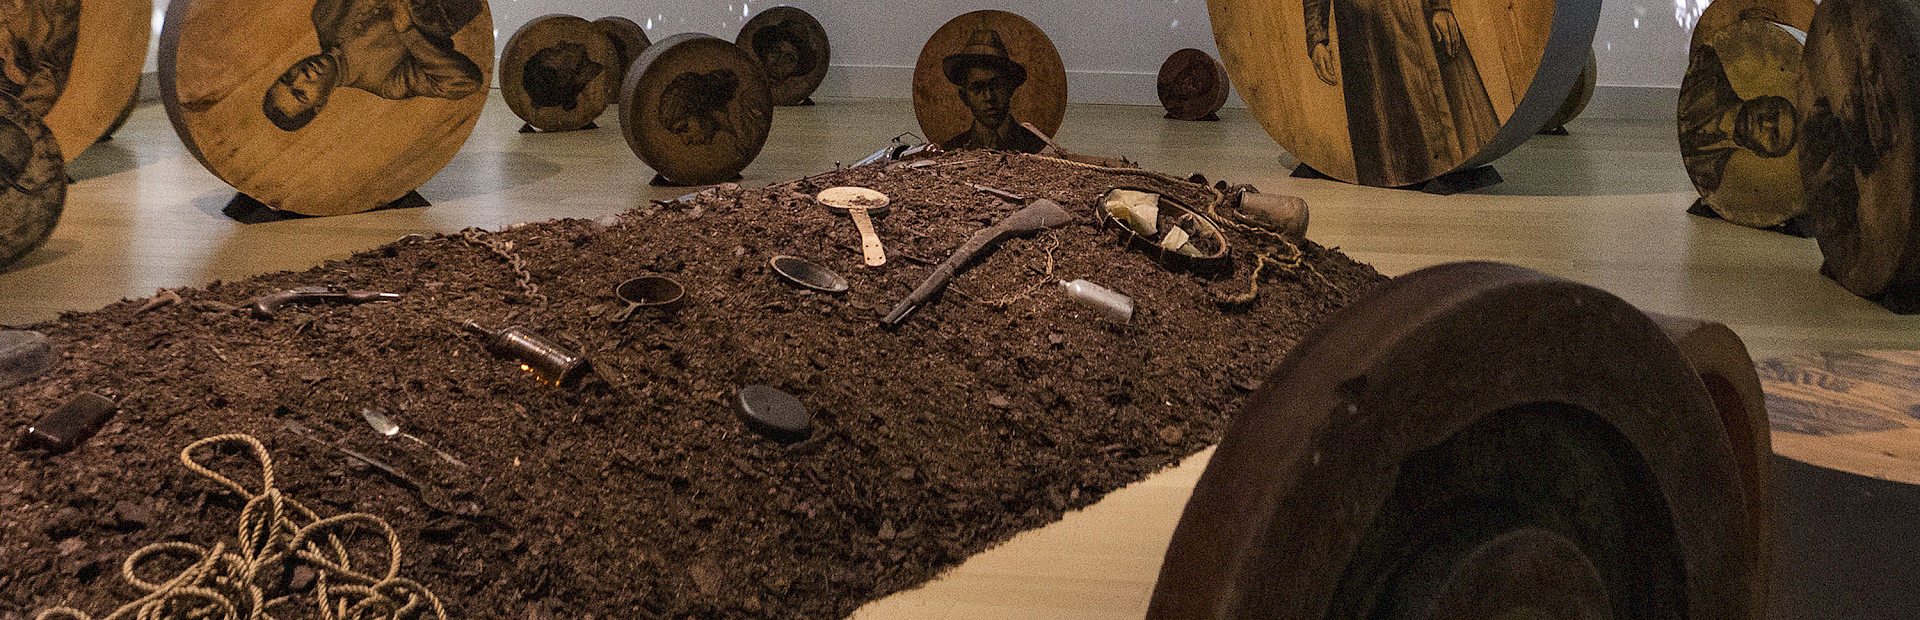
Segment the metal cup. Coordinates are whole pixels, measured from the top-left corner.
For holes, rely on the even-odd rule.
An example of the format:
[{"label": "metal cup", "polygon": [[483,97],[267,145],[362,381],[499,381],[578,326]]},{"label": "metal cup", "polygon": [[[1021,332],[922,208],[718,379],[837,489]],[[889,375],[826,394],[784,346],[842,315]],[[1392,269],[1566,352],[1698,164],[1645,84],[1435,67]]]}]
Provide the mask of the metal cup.
[{"label": "metal cup", "polygon": [[615,296],[628,304],[611,318],[613,323],[624,323],[637,311],[644,308],[668,312],[676,310],[683,305],[685,298],[684,288],[675,280],[662,276],[643,276],[624,281],[615,288]]}]

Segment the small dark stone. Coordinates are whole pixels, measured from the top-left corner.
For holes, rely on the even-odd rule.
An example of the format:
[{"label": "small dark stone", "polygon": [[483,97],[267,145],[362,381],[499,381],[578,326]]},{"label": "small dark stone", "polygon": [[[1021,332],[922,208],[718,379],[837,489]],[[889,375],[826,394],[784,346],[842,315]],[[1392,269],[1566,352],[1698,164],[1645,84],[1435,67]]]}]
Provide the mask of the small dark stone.
[{"label": "small dark stone", "polygon": [[737,410],[742,420],[753,430],[782,443],[791,443],[805,440],[811,433],[811,416],[804,404],[792,395],[770,386],[754,385],[739,389],[736,400]]},{"label": "small dark stone", "polygon": [[309,589],[315,582],[317,578],[316,571],[305,565],[298,565],[292,569],[287,582],[289,590],[295,592],[303,592]]}]

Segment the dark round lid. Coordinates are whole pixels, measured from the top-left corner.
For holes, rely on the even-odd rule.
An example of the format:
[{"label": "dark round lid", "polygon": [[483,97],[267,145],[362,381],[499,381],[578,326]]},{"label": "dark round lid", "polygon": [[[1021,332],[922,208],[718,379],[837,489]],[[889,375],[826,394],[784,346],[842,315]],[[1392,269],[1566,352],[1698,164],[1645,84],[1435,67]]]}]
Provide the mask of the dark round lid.
[{"label": "dark round lid", "polygon": [[810,414],[803,403],[793,396],[781,390],[766,385],[755,385],[741,388],[737,394],[736,405],[742,420],[753,430],[777,441],[791,443],[806,439],[811,433]]}]

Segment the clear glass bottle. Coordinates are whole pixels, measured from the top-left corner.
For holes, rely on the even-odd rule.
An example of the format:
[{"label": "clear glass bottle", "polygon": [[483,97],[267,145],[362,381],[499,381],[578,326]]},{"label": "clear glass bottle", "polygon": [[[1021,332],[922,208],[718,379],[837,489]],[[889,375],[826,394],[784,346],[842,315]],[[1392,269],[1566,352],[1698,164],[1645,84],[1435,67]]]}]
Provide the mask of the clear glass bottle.
[{"label": "clear glass bottle", "polygon": [[1129,324],[1135,305],[1133,300],[1129,297],[1083,279],[1077,279],[1073,281],[1059,281],[1058,284],[1065,288],[1069,296],[1078,302],[1099,313],[1102,318],[1120,324]]}]

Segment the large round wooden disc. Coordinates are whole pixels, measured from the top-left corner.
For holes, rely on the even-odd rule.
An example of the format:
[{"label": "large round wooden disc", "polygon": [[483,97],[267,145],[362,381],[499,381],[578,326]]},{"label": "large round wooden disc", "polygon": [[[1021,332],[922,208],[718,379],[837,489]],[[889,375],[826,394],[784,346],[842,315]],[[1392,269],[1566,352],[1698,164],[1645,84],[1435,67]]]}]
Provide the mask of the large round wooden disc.
[{"label": "large round wooden disc", "polygon": [[1780,225],[1804,210],[1800,177],[1794,100],[1804,68],[1801,42],[1780,26],[1768,20],[1750,18],[1726,25],[1692,48],[1688,70],[1683,80],[1678,111],[1678,137],[1685,167],[1704,204],[1729,222],[1760,229]]},{"label": "large round wooden disc", "polygon": [[1905,0],[1825,0],[1819,7],[1805,46],[1806,77],[1798,98],[1801,167],[1808,217],[1825,259],[1821,271],[1857,295],[1871,298],[1890,291],[1911,291],[1920,286],[1920,227],[1915,224],[1920,201],[1920,123],[1916,123],[1916,111],[1920,111],[1920,65],[1911,60],[1920,54],[1920,6]]},{"label": "large round wooden disc", "polygon": [[[1600,7],[1599,0],[1440,0],[1436,2],[1387,2],[1383,0],[1209,0],[1208,5],[1216,42],[1235,86],[1268,133],[1301,162],[1334,179],[1374,186],[1402,186],[1423,182],[1449,172],[1484,165],[1523,143],[1542,127],[1565,100],[1589,54]],[[1326,45],[1319,73],[1311,55],[1323,40]]]},{"label": "large round wooden disc", "polygon": [[1804,32],[1809,30],[1818,4],[1812,0],[1715,0],[1709,4],[1696,21],[1690,39],[1690,48],[1699,46],[1719,29],[1745,19],[1754,18],[1766,20]]},{"label": "large round wooden disc", "polygon": [[591,22],[571,15],[551,14],[530,20],[511,37],[501,55],[499,68],[501,95],[513,112],[534,128],[544,131],[569,131],[585,127],[600,115],[610,102],[608,83],[624,80],[624,73],[615,72],[621,61],[611,39]]},{"label": "large round wooden disc", "polygon": [[30,111],[41,116],[62,146],[63,155],[70,161],[94,142],[112,122],[130,95],[137,90],[151,32],[152,0],[16,0],[0,7],[0,92],[17,97]]},{"label": "large round wooden disc", "polygon": [[66,191],[66,173],[59,143],[40,117],[11,95],[0,93],[0,269],[10,265],[41,245],[51,234],[62,212]]},{"label": "large round wooden disc", "polygon": [[491,14],[485,0],[416,0],[382,3],[365,0],[173,0],[163,26],[159,63],[162,103],[188,150],[211,172],[240,191],[273,208],[309,215],[336,215],[365,211],[401,198],[438,173],[466,141],[487,99],[494,50]]},{"label": "large round wooden disc", "polygon": [[1067,79],[1059,53],[1045,33],[1027,19],[1005,11],[983,10],[960,15],[943,25],[925,44],[917,60],[913,83],[913,100],[916,118],[927,139],[948,149],[987,148],[1034,153],[1046,145],[1019,125],[1027,122],[1052,136],[1063,121],[1067,99]]},{"label": "large round wooden disc", "polygon": [[812,15],[803,10],[787,6],[779,6],[762,11],[744,24],[735,42],[759,59],[769,79],[774,104],[783,106],[800,105],[817,89],[824,79],[831,59],[829,40],[823,27]]},{"label": "large round wooden disc", "polygon": [[757,60],[733,43],[696,32],[672,36],[649,47],[626,77],[620,112],[623,133],[631,149],[649,166],[671,182],[693,185],[724,182],[739,173],[756,157],[764,145],[770,129],[773,106],[765,77]]},{"label": "large round wooden disc", "polygon": [[[1738,468],[1712,400],[1680,351],[1643,313],[1604,291],[1504,264],[1462,263],[1429,268],[1396,279],[1329,319],[1300,342],[1233,421],[1189,501],[1167,552],[1148,618],[1366,618],[1441,617],[1475,593],[1525,593],[1483,617],[1572,617],[1526,612],[1525,599],[1591,605],[1581,567],[1590,565],[1604,591],[1605,618],[1762,618],[1751,581],[1768,577],[1754,570]],[[1543,570],[1501,569],[1515,536],[1532,529],[1569,542],[1574,552],[1535,556]],[[1566,576],[1530,594],[1514,587],[1546,573]],[[1472,577],[1463,589],[1451,577]]]},{"label": "large round wooden disc", "polygon": [[1158,98],[1170,117],[1180,120],[1199,120],[1214,114],[1226,103],[1230,90],[1230,81],[1224,67],[1206,52],[1191,47],[1174,52],[1164,61],[1159,70],[1156,82]]},{"label": "large round wooden disc", "polygon": [[612,43],[619,60],[618,68],[614,72],[614,78],[607,81],[609,93],[609,103],[617,106],[626,73],[651,42],[645,31],[639,24],[628,18],[617,16],[609,16],[593,21],[594,26],[608,37]]},{"label": "large round wooden disc", "polygon": [[1597,57],[1590,53],[1587,61],[1574,88],[1560,107],[1543,127],[1543,132],[1563,129],[1565,125],[1579,116],[1591,101],[1597,87]]}]

